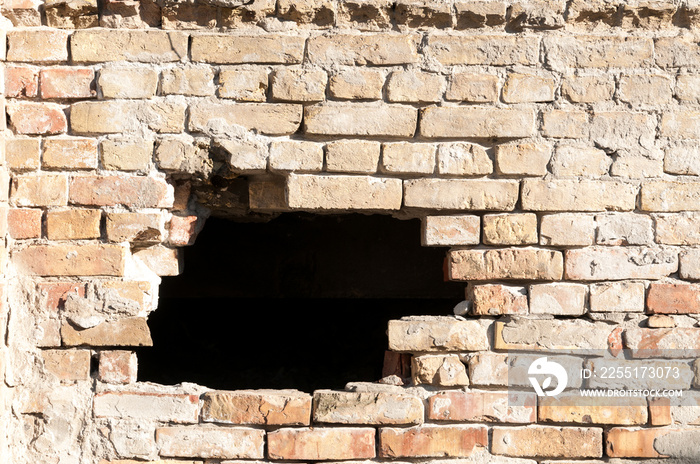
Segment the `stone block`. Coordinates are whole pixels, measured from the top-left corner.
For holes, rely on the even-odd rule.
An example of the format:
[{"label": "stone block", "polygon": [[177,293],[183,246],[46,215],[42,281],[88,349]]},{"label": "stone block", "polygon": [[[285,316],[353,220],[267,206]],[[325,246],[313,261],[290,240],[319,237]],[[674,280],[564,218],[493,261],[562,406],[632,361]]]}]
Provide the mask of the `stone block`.
[{"label": "stone block", "polygon": [[596,231],[596,224],[594,215],[569,213],[561,213],[542,216],[540,228],[540,245],[563,246],[584,246],[593,245]]}]

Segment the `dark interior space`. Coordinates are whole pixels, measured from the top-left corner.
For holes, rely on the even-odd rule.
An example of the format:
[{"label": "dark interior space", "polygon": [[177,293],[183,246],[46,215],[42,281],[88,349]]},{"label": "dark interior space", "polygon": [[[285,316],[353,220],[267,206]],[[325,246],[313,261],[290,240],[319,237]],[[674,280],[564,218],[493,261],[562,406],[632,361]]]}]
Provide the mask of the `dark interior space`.
[{"label": "dark interior space", "polygon": [[384,353],[387,347],[386,327],[389,320],[409,315],[450,315],[454,306],[463,299],[464,284],[443,281],[442,271],[445,249],[420,246],[420,220],[402,220],[380,215],[351,215],[325,216],[289,213],[267,222],[238,222],[210,217],[194,246],[185,249],[185,271],[180,276],[164,278],[160,290],[159,308],[148,317],[155,347],[139,349],[139,380],[170,384],[193,382],[220,389],[269,388],[294,388],[309,392],[321,388],[343,388],[348,381],[375,381],[380,378]]}]

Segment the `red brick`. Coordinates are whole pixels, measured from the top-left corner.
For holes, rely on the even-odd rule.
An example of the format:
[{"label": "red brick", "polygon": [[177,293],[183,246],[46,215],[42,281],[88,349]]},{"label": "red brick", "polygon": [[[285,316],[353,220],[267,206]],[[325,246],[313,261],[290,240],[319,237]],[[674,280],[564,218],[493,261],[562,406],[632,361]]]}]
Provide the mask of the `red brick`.
[{"label": "red brick", "polygon": [[429,398],[428,418],[434,420],[488,422],[521,423],[531,423],[537,421],[537,398],[534,393],[517,393],[470,390],[466,391],[441,392]]},{"label": "red brick", "polygon": [[151,177],[129,176],[75,176],[70,180],[69,199],[72,204],[96,206],[112,206],[121,205],[144,208],[155,207],[168,207],[172,205],[173,199],[168,185],[165,180]]},{"label": "red brick", "polygon": [[559,427],[541,426],[530,426],[526,427],[493,427],[491,453],[502,455],[518,457],[537,457],[576,458],[601,457],[603,449],[602,428]]},{"label": "red brick", "polygon": [[647,298],[647,310],[650,313],[663,314],[689,314],[700,313],[700,285],[684,284],[652,283],[649,287]]},{"label": "red brick", "polygon": [[14,204],[20,206],[64,206],[67,204],[68,190],[68,181],[66,176],[58,174],[43,174],[41,175],[31,175],[15,176],[12,180],[11,199]]},{"label": "red brick", "polygon": [[135,353],[131,351],[119,350],[113,350],[111,351],[101,351],[99,356],[98,379],[103,382],[115,384],[126,384],[135,382],[137,379],[137,358]]},{"label": "red brick", "polygon": [[61,244],[45,245],[31,245],[21,250],[16,251],[11,255],[19,274],[47,276],[122,276],[124,272],[125,260],[125,248],[115,245],[92,244],[80,245]]},{"label": "red brick", "polygon": [[482,425],[453,425],[451,426],[422,426],[407,428],[381,428],[379,439],[379,456],[388,458],[405,457],[468,457],[481,448],[488,447],[488,428]]},{"label": "red brick", "polygon": [[40,73],[40,86],[41,98],[45,99],[74,98],[90,98],[96,95],[94,80],[94,71],[90,68],[66,67],[58,67],[56,68],[44,68]]},{"label": "red brick", "polygon": [[524,287],[516,286],[508,286],[496,284],[481,285],[473,286],[472,291],[472,313],[476,315],[526,314],[528,313],[528,300],[527,293]]},{"label": "red brick", "polygon": [[268,433],[268,457],[272,459],[295,460],[333,460],[366,459],[375,457],[375,430],[371,428],[351,428],[335,427],[331,428],[316,427],[312,428],[284,428]]},{"label": "red brick", "polygon": [[73,169],[93,169],[97,168],[98,153],[96,140],[87,138],[50,138],[44,140],[43,155],[42,161],[44,168],[68,170]]},{"label": "red brick", "polygon": [[29,134],[36,135],[57,134],[67,131],[67,119],[61,107],[56,104],[50,103],[24,102],[14,102],[7,105],[7,111],[10,123],[15,132],[19,134]]},{"label": "red brick", "polygon": [[101,211],[97,209],[70,208],[66,209],[51,210],[47,212],[46,223],[46,235],[49,240],[67,240],[90,239],[100,238],[100,231]]},{"label": "red brick", "polygon": [[169,243],[176,246],[184,246],[193,245],[195,241],[198,232],[197,227],[197,216],[173,216],[170,221],[169,236]]},{"label": "red brick", "polygon": [[26,239],[39,238],[41,235],[41,230],[42,210],[38,209],[10,209],[8,212],[8,230],[12,238],[17,239]]},{"label": "red brick", "polygon": [[656,428],[650,429],[641,429],[613,428],[606,433],[606,454],[610,457],[636,457],[653,458],[663,456],[654,449],[654,442],[656,438],[669,432],[669,429],[660,429]]},{"label": "red brick", "polygon": [[55,313],[62,309],[65,302],[69,295],[76,295],[81,297],[85,297],[86,291],[86,283],[64,282],[44,282],[38,284],[37,289],[40,295],[41,301],[41,309],[47,312]]},{"label": "red brick", "polygon": [[210,391],[201,396],[202,403],[201,414],[202,421],[235,424],[273,425],[309,425],[310,420],[312,399],[310,395],[294,391]]},{"label": "red brick", "polygon": [[60,380],[69,381],[90,380],[90,365],[91,355],[89,350],[44,350],[41,352],[45,369]]},{"label": "red brick", "polygon": [[5,68],[5,95],[12,98],[23,97],[36,97],[38,89],[38,69],[29,67],[19,66],[15,67],[9,67]]}]

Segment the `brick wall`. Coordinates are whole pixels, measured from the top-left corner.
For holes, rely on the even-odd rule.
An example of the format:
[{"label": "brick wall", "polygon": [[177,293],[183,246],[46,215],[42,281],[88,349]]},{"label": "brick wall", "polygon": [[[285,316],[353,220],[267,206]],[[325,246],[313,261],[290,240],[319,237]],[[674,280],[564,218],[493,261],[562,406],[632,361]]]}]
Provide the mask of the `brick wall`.
[{"label": "brick wall", "polygon": [[[695,1],[569,1],[199,0],[185,2],[165,0],[4,0],[2,15],[5,127],[0,185],[0,228],[3,234],[0,336],[0,454],[2,462],[80,464],[85,463],[294,461],[395,460],[469,457],[469,462],[497,464],[639,462],[668,457],[697,463],[700,416],[700,327],[700,231],[700,84],[699,7]],[[346,391],[217,391],[191,384],[169,387],[137,382],[134,347],[152,344],[146,318],[156,307],[160,277],[180,273],[179,248],[193,243],[208,214],[261,216],[288,211],[381,213],[424,220],[423,245],[448,247],[446,273],[465,285],[465,302],[454,316],[392,320],[387,335],[396,374],[378,383],[349,384]],[[527,384],[508,388],[508,368],[558,348],[619,352],[624,349],[676,349],[687,390],[682,402],[621,400],[614,407],[538,398]]]}]

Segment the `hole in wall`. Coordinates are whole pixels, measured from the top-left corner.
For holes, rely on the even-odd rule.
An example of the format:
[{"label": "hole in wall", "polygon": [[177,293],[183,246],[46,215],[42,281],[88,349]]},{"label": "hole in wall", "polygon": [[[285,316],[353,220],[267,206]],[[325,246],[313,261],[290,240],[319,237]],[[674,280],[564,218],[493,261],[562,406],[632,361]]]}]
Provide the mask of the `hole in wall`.
[{"label": "hole in wall", "polygon": [[388,320],[410,315],[450,315],[454,305],[463,300],[464,284],[443,281],[442,271],[445,249],[422,247],[420,243],[420,220],[399,220],[388,216],[351,214],[334,216],[289,213],[265,223],[210,218],[193,246],[185,249],[185,270],[180,276],[164,278],[161,286],[159,308],[148,317],[155,347],[139,349],[139,380],[170,384],[188,381],[220,389],[268,388],[294,388],[309,392],[321,388],[343,388],[348,381],[375,381],[380,379],[384,352],[387,348],[386,328]]}]

